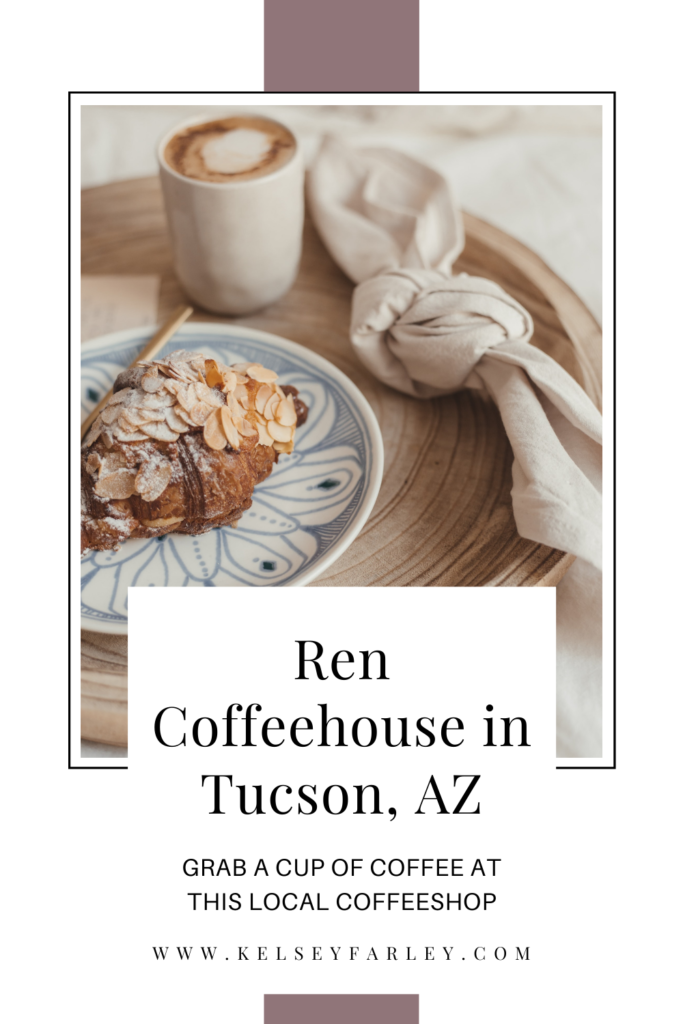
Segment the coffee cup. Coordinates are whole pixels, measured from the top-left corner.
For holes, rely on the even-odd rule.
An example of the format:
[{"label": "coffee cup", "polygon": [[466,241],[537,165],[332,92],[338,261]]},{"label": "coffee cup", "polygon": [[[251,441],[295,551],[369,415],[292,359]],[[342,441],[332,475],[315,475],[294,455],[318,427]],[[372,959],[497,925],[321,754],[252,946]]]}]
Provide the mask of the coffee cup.
[{"label": "coffee cup", "polygon": [[157,157],[177,276],[192,301],[212,312],[231,315],[249,314],[271,303],[286,293],[294,282],[300,260],[304,214],[304,163],[300,145],[289,128],[269,118],[247,113],[214,119],[196,118],[172,129],[159,143]]}]

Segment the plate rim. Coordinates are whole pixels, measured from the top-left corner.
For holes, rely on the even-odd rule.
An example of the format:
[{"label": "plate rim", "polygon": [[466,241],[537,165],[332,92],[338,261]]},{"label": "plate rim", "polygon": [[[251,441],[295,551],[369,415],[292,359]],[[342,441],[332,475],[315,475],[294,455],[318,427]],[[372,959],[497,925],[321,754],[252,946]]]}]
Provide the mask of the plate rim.
[{"label": "plate rim", "polygon": [[[382,482],[384,465],[384,445],[377,418],[368,401],[355,383],[333,363],[313,350],[280,335],[250,327],[212,322],[192,321],[184,323],[172,337],[177,338],[200,331],[227,337],[246,337],[273,343],[290,351],[328,373],[354,400],[363,416],[372,446],[373,459],[364,503],[350,528],[313,567],[303,572],[296,580],[281,586],[306,586],[318,577],[348,549],[366,524],[375,505]],[[81,343],[81,356],[120,343],[153,335],[160,325],[153,324],[112,332]],[[81,630],[112,635],[128,635],[128,621],[121,623],[103,620],[94,623],[81,615]]]}]

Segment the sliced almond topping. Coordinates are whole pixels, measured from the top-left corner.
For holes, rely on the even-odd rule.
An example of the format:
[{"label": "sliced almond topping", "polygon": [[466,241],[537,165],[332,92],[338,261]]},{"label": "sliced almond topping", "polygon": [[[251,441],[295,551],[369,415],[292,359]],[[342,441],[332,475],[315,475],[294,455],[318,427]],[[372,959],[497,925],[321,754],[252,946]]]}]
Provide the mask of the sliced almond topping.
[{"label": "sliced almond topping", "polygon": [[133,469],[121,469],[100,479],[95,485],[94,489],[96,494],[100,497],[108,499],[125,499],[131,497],[135,492],[135,487],[136,471]]},{"label": "sliced almond topping", "polygon": [[194,351],[179,349],[172,352],[166,356],[164,360],[158,360],[154,362],[170,362],[181,363],[191,361],[198,357],[198,353]]},{"label": "sliced almond topping", "polygon": [[251,424],[247,417],[243,418],[238,426],[239,433],[245,437],[257,436],[257,429]]},{"label": "sliced almond topping", "polygon": [[89,474],[94,477],[97,475],[103,463],[98,453],[89,453],[86,463],[86,469]]},{"label": "sliced almond topping", "polygon": [[281,401],[276,411],[275,417],[278,422],[285,426],[295,426],[297,422],[297,416],[294,403],[291,397]]},{"label": "sliced almond topping", "polygon": [[100,478],[108,475],[122,468],[128,468],[125,454],[122,452],[112,452],[107,454],[101,462],[100,467]]},{"label": "sliced almond topping", "polygon": [[200,402],[195,403],[190,411],[190,416],[193,422],[197,425],[202,426],[206,421],[213,410],[212,406],[205,402],[200,401]]},{"label": "sliced almond topping", "polygon": [[160,463],[150,461],[142,464],[135,478],[135,488],[144,501],[150,502],[155,500],[163,493],[171,479],[173,471],[171,463],[166,461]]},{"label": "sliced almond topping", "polygon": [[203,399],[204,402],[214,408],[219,408],[223,406],[224,400],[220,392],[209,388],[206,393]]},{"label": "sliced almond topping", "polygon": [[184,378],[173,366],[169,364],[170,365],[163,365],[158,368],[164,373],[171,379],[177,382],[182,383],[186,383]]},{"label": "sliced almond topping", "polygon": [[205,422],[203,435],[205,443],[214,450],[222,450],[227,445],[227,440],[222,427],[221,414],[221,410],[214,410]]},{"label": "sliced almond topping", "polygon": [[241,443],[240,438],[227,405],[221,409],[222,424],[229,443],[234,450],[239,450]]},{"label": "sliced almond topping", "polygon": [[288,454],[292,453],[294,446],[294,442],[290,441],[286,443],[277,441],[273,442],[273,447],[277,452],[281,453]]},{"label": "sliced almond topping", "polygon": [[141,380],[141,386],[144,391],[150,393],[155,393],[163,388],[165,384],[165,379],[158,375],[156,368],[155,367],[154,371],[150,371],[144,375]]},{"label": "sliced almond topping", "polygon": [[118,419],[119,413],[121,410],[116,406],[107,405],[102,411],[101,416],[103,423],[110,425]]},{"label": "sliced almond topping", "polygon": [[241,405],[236,400],[233,394],[228,395],[227,406],[233,418],[242,418],[244,411]]},{"label": "sliced almond topping", "polygon": [[117,427],[117,433],[122,432],[126,434],[137,433],[141,431],[145,425],[155,422],[164,422],[164,414],[160,414],[155,411],[151,411],[154,415],[146,416],[137,416],[129,417],[127,413],[120,416]]},{"label": "sliced almond topping", "polygon": [[119,418],[119,424],[123,422],[124,418],[130,421],[134,427],[138,427],[147,422],[162,422],[165,418],[166,409],[145,409],[125,408],[122,412]]},{"label": "sliced almond topping", "polygon": [[264,415],[268,421],[275,418],[275,412],[281,401],[277,393],[273,391],[271,396],[266,405],[264,411]]},{"label": "sliced almond topping", "polygon": [[141,408],[152,409],[158,409],[162,407],[163,399],[158,395],[150,393],[146,393],[141,397],[133,404]]},{"label": "sliced almond topping", "polygon": [[178,415],[175,409],[170,408],[166,410],[166,422],[170,428],[178,433],[185,433],[188,429],[188,423]]},{"label": "sliced almond topping", "polygon": [[257,427],[259,435],[259,443],[265,446],[269,447],[273,445],[273,440],[270,436],[266,427],[258,422]]},{"label": "sliced almond topping", "polygon": [[159,414],[157,410],[150,410],[133,407],[125,407],[119,411],[119,425],[126,429],[136,429],[140,424],[150,421]]},{"label": "sliced almond topping", "polygon": [[182,380],[192,383],[198,380],[198,372],[186,363],[175,364],[173,368],[177,377]]},{"label": "sliced almond topping", "polygon": [[103,427],[101,416],[98,416],[95,420],[90,428],[86,437],[83,443],[85,447],[90,447],[99,437]]},{"label": "sliced almond topping", "polygon": [[191,427],[195,426],[194,422],[188,412],[179,405],[174,407],[173,411],[175,415],[189,426]]},{"label": "sliced almond topping", "polygon": [[[123,389],[114,396],[89,432],[85,442],[87,448],[101,437],[106,447],[111,449],[115,438],[127,442],[143,442],[150,439],[172,443],[189,429],[202,427],[205,441],[213,450],[221,450],[228,444],[236,451],[250,447],[255,437],[264,446],[276,445],[279,452],[290,451],[296,424],[296,410],[292,399],[276,384],[277,374],[259,363],[251,362],[238,363],[231,367],[195,352],[177,351],[164,359],[138,363],[145,368],[139,387]],[[140,468],[137,490],[145,500],[153,500],[170,468],[152,480],[151,469]],[[93,458],[86,467],[93,477],[113,476],[129,467],[113,464],[105,471],[101,462]]]},{"label": "sliced almond topping", "polygon": [[259,389],[256,395],[255,406],[259,413],[263,414],[266,404],[271,397],[272,393],[272,388],[267,384],[263,384]]},{"label": "sliced almond topping", "polygon": [[110,406],[119,404],[128,400],[135,390],[131,388],[125,388],[113,394],[107,405]]},{"label": "sliced almond topping", "polygon": [[172,430],[165,422],[152,422],[147,424],[141,425],[140,429],[142,433],[161,441],[177,441],[179,435]]},{"label": "sliced almond topping", "polygon": [[178,386],[176,394],[179,405],[189,413],[192,406],[196,400],[194,393],[190,396],[189,391],[189,387],[178,383]]},{"label": "sliced almond topping", "polygon": [[277,373],[271,370],[265,368],[260,364],[250,364],[246,371],[251,378],[261,383],[272,383],[277,380]]},{"label": "sliced almond topping", "polygon": [[182,395],[178,392],[178,400],[183,407],[190,411],[195,403],[198,401],[194,382],[188,383],[186,381]]},{"label": "sliced almond topping", "polygon": [[230,369],[228,369],[222,373],[223,392],[227,393],[233,391],[236,386],[237,382],[235,373]]},{"label": "sliced almond topping", "polygon": [[[118,422],[116,425],[117,432],[130,433],[137,432],[139,424],[133,421],[124,413],[118,418]],[[145,422],[149,422],[146,416],[140,419],[140,423]]]},{"label": "sliced almond topping", "polygon": [[293,432],[291,427],[285,427],[273,420],[268,422],[267,431],[274,440],[284,442],[289,442],[293,436]]}]

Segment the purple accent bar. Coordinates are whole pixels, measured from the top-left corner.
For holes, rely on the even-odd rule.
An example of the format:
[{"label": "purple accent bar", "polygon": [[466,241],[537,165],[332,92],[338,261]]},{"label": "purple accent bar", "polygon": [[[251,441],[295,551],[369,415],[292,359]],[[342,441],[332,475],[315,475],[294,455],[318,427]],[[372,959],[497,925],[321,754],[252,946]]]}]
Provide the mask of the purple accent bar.
[{"label": "purple accent bar", "polygon": [[419,996],[390,994],[380,995],[318,995],[306,995],[264,995],[264,1024],[419,1024]]},{"label": "purple accent bar", "polygon": [[419,91],[419,0],[264,0],[265,42],[265,91],[354,92],[406,92]]}]

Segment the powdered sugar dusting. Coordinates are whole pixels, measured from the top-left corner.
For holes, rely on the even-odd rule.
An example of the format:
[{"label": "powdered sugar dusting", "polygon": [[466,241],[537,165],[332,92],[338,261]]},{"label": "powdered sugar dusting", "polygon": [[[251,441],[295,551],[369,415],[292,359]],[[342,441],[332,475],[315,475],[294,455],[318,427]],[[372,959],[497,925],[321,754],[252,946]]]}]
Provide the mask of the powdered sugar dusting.
[{"label": "powdered sugar dusting", "polygon": [[[87,449],[101,436],[109,449],[115,440],[126,443],[146,441],[173,443],[182,435],[203,428],[203,442],[214,451],[229,447],[237,451],[250,449],[256,444],[274,448],[278,452],[292,452],[297,418],[293,400],[277,384],[277,374],[257,363],[243,363],[227,366],[196,352],[177,350],[164,359],[140,362],[135,380],[129,371],[125,382],[131,380],[135,386],[122,388],[114,394],[93,424],[84,443]],[[103,460],[98,456],[88,458],[87,469],[95,481],[95,492],[102,498],[125,498],[137,493],[146,501],[158,498],[172,478],[172,469],[163,448],[153,445],[145,446],[144,459],[137,458],[137,448],[128,459],[114,452]]]}]

